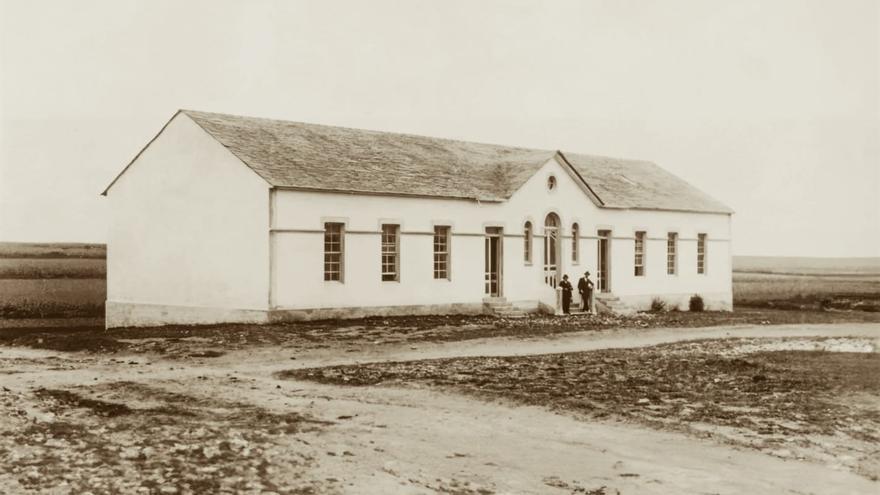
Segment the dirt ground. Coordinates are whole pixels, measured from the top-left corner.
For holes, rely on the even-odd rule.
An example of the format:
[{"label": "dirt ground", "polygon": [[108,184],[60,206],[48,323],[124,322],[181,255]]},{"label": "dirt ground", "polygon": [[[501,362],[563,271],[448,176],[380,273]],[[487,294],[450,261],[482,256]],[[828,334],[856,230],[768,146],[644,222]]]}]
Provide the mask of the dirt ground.
[{"label": "dirt ground", "polygon": [[[791,456],[730,442],[722,433],[741,425],[697,424],[712,435],[647,424],[621,414],[594,416],[574,414],[538,400],[525,404],[506,398],[462,394],[423,383],[356,387],[317,383],[295,377],[311,368],[383,362],[490,356],[512,356],[631,349],[637,355],[611,358],[638,361],[637,356],[661,355],[668,359],[690,359],[689,346],[763,366],[778,365],[754,357],[770,352],[802,352],[819,348],[835,356],[840,350],[877,352],[880,323],[856,323],[719,326],[708,328],[606,328],[527,335],[505,334],[466,339],[411,337],[428,328],[392,333],[352,328],[323,330],[339,339],[288,338],[258,342],[220,332],[161,335],[158,330],[108,336],[77,351],[69,349],[76,337],[47,338],[43,332],[16,331],[0,348],[0,493],[445,493],[468,494],[519,493],[875,493],[880,485],[871,479],[871,464],[811,456],[820,449],[795,447]],[[877,397],[868,377],[863,409],[877,413]],[[612,360],[613,372],[630,377],[630,369]],[[877,444],[868,440],[866,456],[877,456]],[[82,330],[80,337],[100,339],[98,332]],[[875,435],[876,415],[864,435]],[[697,339],[703,343],[669,345]],[[743,340],[714,342],[731,337]]]},{"label": "dirt ground", "polygon": [[794,311],[766,308],[743,307],[733,312],[679,312],[639,313],[633,316],[587,315],[560,317],[534,315],[523,319],[501,319],[489,316],[449,316],[376,317],[347,320],[331,320],[263,325],[231,324],[204,326],[168,326],[152,328],[133,328],[104,330],[102,320],[83,318],[67,320],[61,319],[0,319],[0,345],[18,346],[65,351],[82,351],[105,354],[159,354],[171,358],[186,358],[202,352],[220,353],[244,349],[281,347],[299,351],[342,348],[354,352],[377,346],[412,343],[448,342],[497,337],[535,338],[584,331],[600,332],[623,329],[680,328],[740,325],[760,325],[826,323],[880,323],[880,313],[855,311],[815,310]]}]

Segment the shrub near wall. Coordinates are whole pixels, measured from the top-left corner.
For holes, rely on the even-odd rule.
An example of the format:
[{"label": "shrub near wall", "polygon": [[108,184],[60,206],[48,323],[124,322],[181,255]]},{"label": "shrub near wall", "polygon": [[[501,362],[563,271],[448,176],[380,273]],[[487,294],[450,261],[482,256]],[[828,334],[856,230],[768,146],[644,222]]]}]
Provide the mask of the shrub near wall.
[{"label": "shrub near wall", "polygon": [[650,312],[661,312],[665,311],[667,307],[665,301],[659,298],[654,298],[651,303]]}]

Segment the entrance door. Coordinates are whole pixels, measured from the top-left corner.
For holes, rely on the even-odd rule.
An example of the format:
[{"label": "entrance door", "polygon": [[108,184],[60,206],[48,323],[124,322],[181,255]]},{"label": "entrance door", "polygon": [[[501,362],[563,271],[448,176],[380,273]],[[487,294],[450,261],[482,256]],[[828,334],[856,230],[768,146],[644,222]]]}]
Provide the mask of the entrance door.
[{"label": "entrance door", "polygon": [[558,283],[560,268],[559,263],[560,259],[559,228],[559,217],[554,213],[549,213],[545,219],[544,232],[544,282],[555,289]]},{"label": "entrance door", "polygon": [[501,297],[501,277],[502,255],[501,243],[502,235],[501,228],[495,227],[486,227],[485,248],[485,294],[491,297]]},{"label": "entrance door", "polygon": [[610,292],[609,279],[609,240],[612,232],[608,230],[598,230],[598,237],[597,282],[599,292]]}]

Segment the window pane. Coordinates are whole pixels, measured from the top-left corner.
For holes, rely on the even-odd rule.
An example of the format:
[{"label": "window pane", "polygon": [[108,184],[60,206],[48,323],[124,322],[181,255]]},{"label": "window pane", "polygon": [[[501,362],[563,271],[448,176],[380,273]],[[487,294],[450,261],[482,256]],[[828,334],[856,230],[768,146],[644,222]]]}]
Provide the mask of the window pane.
[{"label": "window pane", "polygon": [[435,279],[442,279],[449,278],[447,266],[449,253],[448,245],[449,233],[449,227],[443,226],[435,226],[434,231],[433,275]]},{"label": "window pane", "polygon": [[342,263],[343,255],[342,236],[343,224],[339,223],[325,223],[324,242],[324,281],[342,281]]},{"label": "window pane", "polygon": [[673,276],[676,272],[677,252],[677,233],[669,233],[667,243],[667,273]]},{"label": "window pane", "polygon": [[382,225],[381,248],[382,255],[381,259],[382,281],[394,281],[398,280],[399,225]]}]

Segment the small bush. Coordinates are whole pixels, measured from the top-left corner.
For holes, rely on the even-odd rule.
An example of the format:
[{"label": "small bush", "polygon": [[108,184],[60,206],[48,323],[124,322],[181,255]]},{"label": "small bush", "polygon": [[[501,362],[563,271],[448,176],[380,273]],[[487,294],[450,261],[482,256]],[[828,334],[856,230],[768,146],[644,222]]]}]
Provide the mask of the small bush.
[{"label": "small bush", "polygon": [[659,298],[654,298],[651,303],[651,307],[650,308],[651,312],[662,312],[666,310],[666,302]]},{"label": "small bush", "polygon": [[694,312],[700,312],[704,311],[704,301],[700,295],[695,294],[690,298],[689,303],[689,311]]}]

